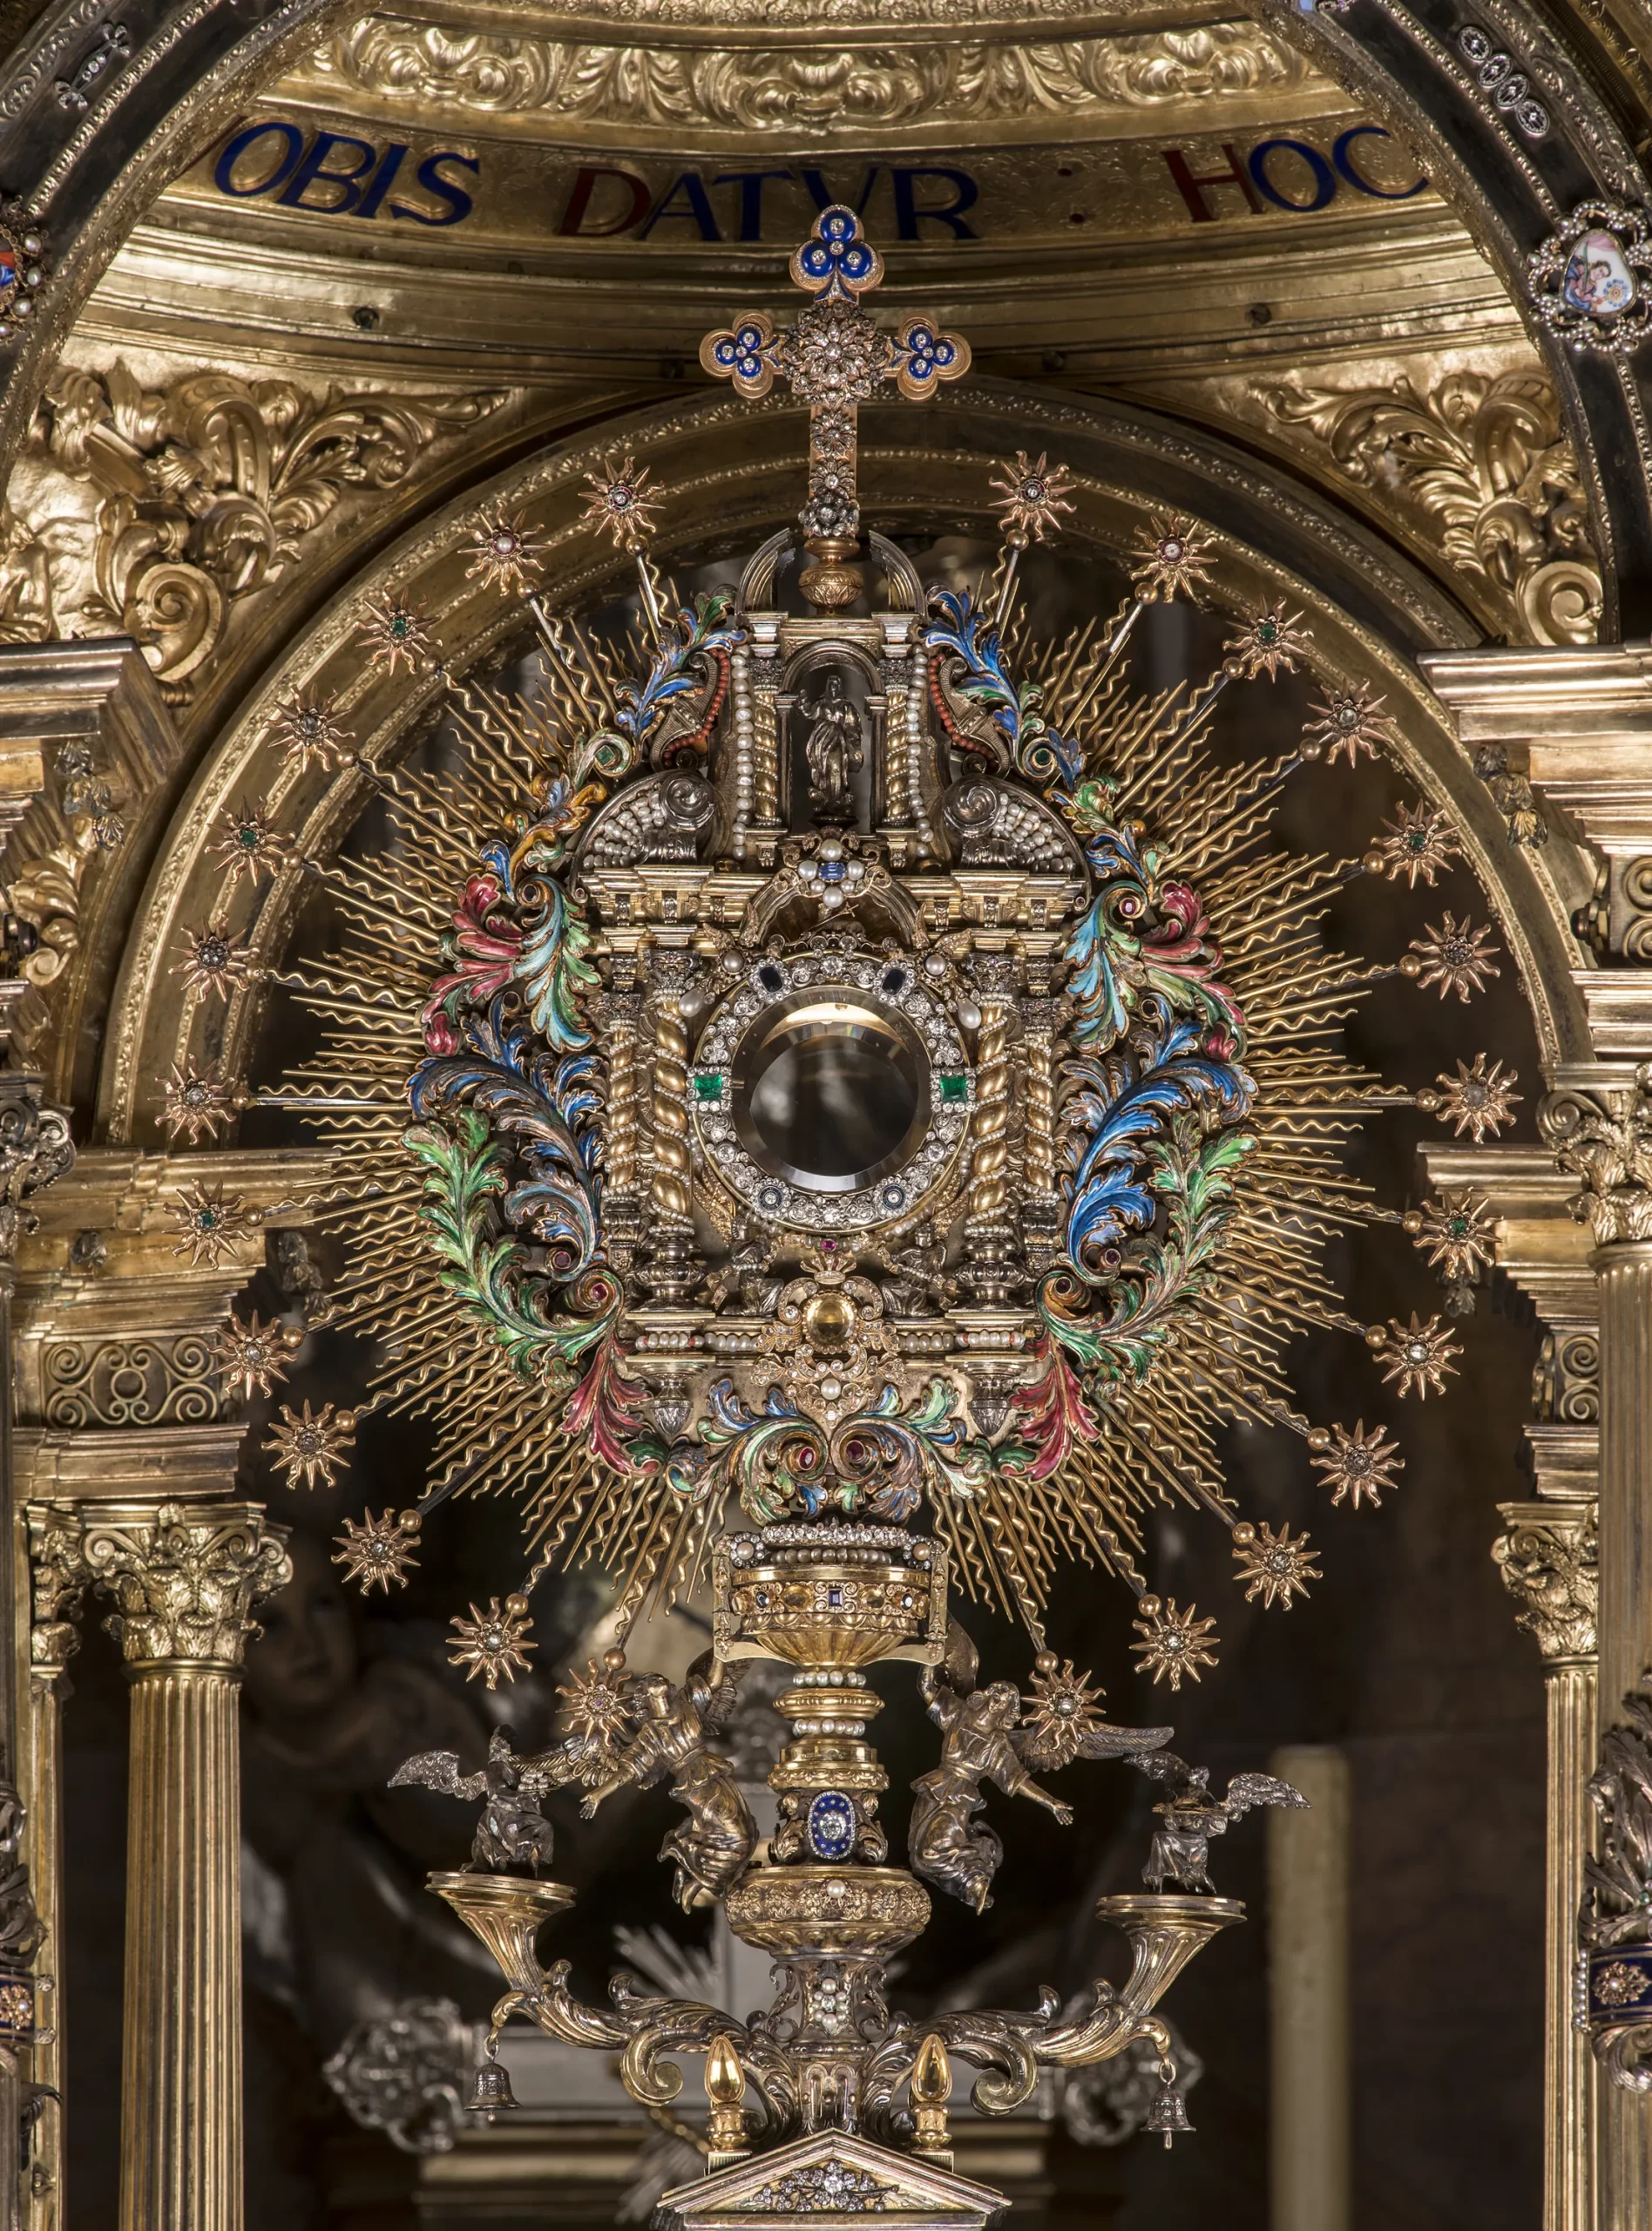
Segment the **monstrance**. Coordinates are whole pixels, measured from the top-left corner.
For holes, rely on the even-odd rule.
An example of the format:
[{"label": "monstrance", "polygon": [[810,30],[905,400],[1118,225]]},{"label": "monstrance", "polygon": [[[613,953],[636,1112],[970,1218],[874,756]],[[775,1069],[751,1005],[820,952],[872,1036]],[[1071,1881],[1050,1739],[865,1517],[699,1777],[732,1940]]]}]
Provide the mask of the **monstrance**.
[{"label": "monstrance", "polygon": [[[510,2014],[620,2059],[633,2099],[663,2107],[682,2080],[670,2054],[704,2056],[709,2176],[667,2197],[666,2221],[916,2208],[925,2221],[983,2221],[998,2198],[951,2175],[945,2104],[954,2059],[977,2066],[976,2106],[1010,2112],[1047,2065],[1080,2066],[1168,2035],[1152,2010],[1180,1967],[1242,1908],[1210,1891],[1209,1842],[1251,1805],[1300,1801],[1266,1775],[1240,1775],[1219,1800],[1155,1729],[1111,1723],[1092,1682],[1046,1650],[1042,1617],[1053,1570],[1077,1557],[1128,1592],[1141,1669],[1175,1691],[1216,1661],[1215,1621],[1150,1590],[1139,1563],[1154,1506],[1201,1507],[1230,1531],[1240,1584],[1267,1606],[1287,1606],[1317,1575],[1308,1536],[1244,1521],[1221,1472],[1218,1436],[1236,1420],[1301,1434],[1337,1502],[1378,1503],[1402,1462],[1382,1428],[1313,1424],[1294,1407],[1281,1353],[1306,1328],[1351,1333],[1403,1394],[1438,1391],[1459,1350],[1439,1315],[1368,1328],[1343,1310],[1322,1262],[1327,1241],[1372,1218],[1401,1223],[1459,1286],[1487,1259],[1486,1211],[1467,1194],[1400,1217],[1345,1175],[1342,1149],[1371,1110],[1418,1104],[1479,1141],[1511,1119],[1515,1079],[1482,1056],[1415,1095],[1354,1068],[1340,1052],[1340,1023],[1387,970],[1326,952],[1317,918],[1351,873],[1431,883],[1456,844],[1441,810],[1408,809],[1358,863],[1284,851],[1271,830],[1278,788],[1303,760],[1374,756],[1396,741],[1380,698],[1330,677],[1296,749],[1257,763],[1212,751],[1218,696],[1315,662],[1301,619],[1280,603],[1243,617],[1208,680],[1147,701],[1127,685],[1124,652],[1146,608],[1207,584],[1215,538],[1168,513],[1143,533],[1126,604],[1053,645],[1034,641],[1019,596],[1020,561],[1083,493],[1061,468],[1020,455],[994,481],[1004,543],[982,588],[932,587],[858,512],[856,410],[890,383],[918,401],[968,368],[966,343],[922,316],[885,332],[861,302],[883,269],[851,212],[828,208],[790,266],[808,301],[789,329],[753,311],[706,340],[701,363],[754,398],[782,382],[810,411],[808,499],[725,589],[680,601],[649,553],[656,490],[629,458],[592,476],[588,519],[635,560],[644,641],[628,675],[599,630],[547,604],[533,536],[504,511],[477,517],[472,571],[531,614],[543,678],[531,699],[452,677],[463,783],[376,763],[394,850],[315,865],[348,928],[330,958],[281,975],[322,1018],[323,1052],[264,1103],[301,1109],[334,1147],[337,1180],[315,1210],[349,1236],[338,1320],[376,1339],[385,1360],[369,1405],[430,1416],[437,1461],[416,1504],[347,1525],[339,1559],[368,1588],[403,1579],[434,1507],[477,1485],[520,1498],[531,1562],[516,1588],[454,1621],[454,1658],[491,1686],[529,1662],[532,1590],[553,1567],[592,1558],[615,1577],[618,1645],[565,1688],[565,1740],[524,1759],[502,1738],[470,1781],[443,1755],[403,1770],[484,1800],[472,1866],[433,1879],[506,1974],[474,2104],[510,2104],[496,2039]],[[884,1963],[925,1927],[933,1890],[984,1907],[1002,1848],[977,1820],[984,1782],[1066,1813],[1039,1779],[1081,1758],[1123,1760],[1161,1784],[1144,1891],[1101,1902],[1132,1942],[1132,1976],[1078,2007],[906,2017],[888,2006]],[[667,1776],[685,1815],[664,1848],[683,1906],[719,1902],[737,1936],[774,1956],[775,2001],[753,2018],[615,1983],[610,2008],[580,2004],[534,1940],[573,1893],[550,1880],[546,1790],[583,1785],[586,1815],[613,1790]],[[942,1749],[917,1788],[904,1866],[890,1864],[868,1666],[910,1661]],[[744,1659],[787,1666],[776,1829],[766,1844],[714,1738]],[[714,1643],[682,1685],[628,1667],[624,1649],[639,1614],[709,1583]],[[976,1682],[974,1650],[950,1608],[957,1593],[1021,1622],[1035,1651],[1028,1689]],[[271,1446],[295,1483],[331,1478],[358,1414],[306,1407],[277,1424]],[[1398,972],[1466,998],[1492,969],[1484,932],[1446,917]],[[412,668],[433,656],[428,621],[392,600],[364,622],[376,656]],[[302,700],[286,713],[294,752],[338,757],[347,743],[332,708]],[[284,1352],[257,1319],[226,1331],[226,1362],[267,1385]],[[239,957],[213,925],[190,949],[204,987]],[[215,1094],[211,1080],[181,1072],[168,1088],[176,1122]],[[1168,2063],[1152,2127],[1187,2127]]]}]

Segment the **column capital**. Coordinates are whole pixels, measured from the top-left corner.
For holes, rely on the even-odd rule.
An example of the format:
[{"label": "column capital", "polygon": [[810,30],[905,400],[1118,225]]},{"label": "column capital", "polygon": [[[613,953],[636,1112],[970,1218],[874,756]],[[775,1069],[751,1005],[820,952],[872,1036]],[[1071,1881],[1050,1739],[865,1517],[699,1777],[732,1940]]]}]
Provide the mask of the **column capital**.
[{"label": "column capital", "polygon": [[1583,1181],[1567,1205],[1579,1224],[1588,1224],[1598,1247],[1615,1242],[1652,1240],[1652,1063],[1642,1063],[1627,1080],[1604,1080],[1589,1088],[1568,1082],[1547,1094],[1537,1111],[1538,1128],[1561,1173]]},{"label": "column capital", "polygon": [[10,1275],[20,1238],[37,1227],[39,1219],[27,1204],[30,1198],[66,1174],[77,1160],[66,1112],[43,1103],[41,1078],[23,1069],[0,1068],[0,1268]]},{"label": "column capital", "polygon": [[1598,1563],[1596,1504],[1592,1501],[1500,1503],[1506,1530],[1495,1540],[1491,1553],[1517,1606],[1516,1623],[1534,1635],[1546,1665],[1593,1659],[1597,1647]]},{"label": "column capital", "polygon": [[84,1513],[78,1549],[91,1583],[114,1601],[118,1610],[105,1622],[132,1671],[186,1665],[239,1668],[247,1638],[256,1631],[251,1611],[290,1580],[292,1568],[285,1549],[286,1529],[267,1524],[262,1507],[251,1503],[105,1505]]}]

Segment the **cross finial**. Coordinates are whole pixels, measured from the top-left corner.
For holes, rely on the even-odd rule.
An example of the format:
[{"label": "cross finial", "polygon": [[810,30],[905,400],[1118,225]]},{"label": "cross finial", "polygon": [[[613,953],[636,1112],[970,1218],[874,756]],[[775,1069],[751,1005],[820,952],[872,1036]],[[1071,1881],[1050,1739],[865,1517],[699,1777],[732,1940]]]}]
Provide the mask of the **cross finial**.
[{"label": "cross finial", "polygon": [[708,374],[730,378],[737,392],[754,399],[767,394],[778,376],[810,408],[809,489],[800,519],[807,548],[819,562],[804,572],[801,585],[811,602],[829,609],[853,602],[863,584],[848,559],[859,539],[859,514],[856,498],[856,418],[858,403],[871,399],[887,378],[909,399],[922,400],[968,370],[972,352],[963,336],[944,331],[931,316],[911,315],[892,334],[882,330],[858,299],[883,279],[883,257],[868,243],[855,212],[836,204],[822,211],[811,234],[790,259],[792,281],[811,297],[791,328],[778,329],[765,311],[746,312],[730,328],[708,334],[701,345],[700,362]]}]

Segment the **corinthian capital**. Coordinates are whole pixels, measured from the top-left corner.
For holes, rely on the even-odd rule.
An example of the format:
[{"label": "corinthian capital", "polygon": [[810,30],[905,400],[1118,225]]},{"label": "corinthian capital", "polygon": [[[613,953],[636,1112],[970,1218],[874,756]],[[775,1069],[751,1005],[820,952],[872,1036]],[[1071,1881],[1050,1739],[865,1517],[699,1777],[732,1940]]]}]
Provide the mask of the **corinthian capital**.
[{"label": "corinthian capital", "polygon": [[1584,1188],[1567,1203],[1574,1217],[1590,1225],[1597,1244],[1652,1238],[1652,1064],[1642,1064],[1628,1083],[1588,1091],[1568,1087],[1547,1095],[1538,1109],[1539,1128],[1561,1172],[1582,1179]]},{"label": "corinthian capital", "polygon": [[126,1505],[87,1515],[80,1550],[91,1583],[114,1600],[118,1610],[105,1622],[131,1666],[174,1662],[239,1666],[247,1638],[256,1631],[251,1611],[292,1577],[282,1529],[270,1527],[256,1504],[173,1504],[147,1511]]},{"label": "corinthian capital", "polygon": [[42,1106],[38,1079],[24,1072],[0,1070],[0,1260],[10,1261],[20,1237],[34,1226],[27,1199],[66,1173],[76,1160],[66,1114],[63,1110]]},{"label": "corinthian capital", "polygon": [[1501,1570],[1505,1584],[1517,1603],[1516,1623],[1534,1634],[1545,1661],[1589,1657],[1595,1653],[1598,1590],[1596,1505],[1593,1503],[1512,1503],[1499,1506],[1507,1529],[1494,1542],[1492,1556]]}]

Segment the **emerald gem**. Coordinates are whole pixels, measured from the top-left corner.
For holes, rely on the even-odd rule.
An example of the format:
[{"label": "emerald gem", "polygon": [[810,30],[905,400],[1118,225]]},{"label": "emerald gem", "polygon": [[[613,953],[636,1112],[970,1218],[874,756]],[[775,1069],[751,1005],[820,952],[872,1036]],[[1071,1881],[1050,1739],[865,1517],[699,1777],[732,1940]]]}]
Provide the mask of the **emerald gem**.
[{"label": "emerald gem", "polygon": [[721,1100],[725,1080],[722,1073],[712,1071],[696,1073],[694,1078],[694,1097],[701,1102],[713,1102]]},{"label": "emerald gem", "polygon": [[945,1072],[941,1074],[938,1080],[940,1098],[943,1104],[957,1104],[965,1102],[968,1095],[968,1075],[963,1072]]}]

